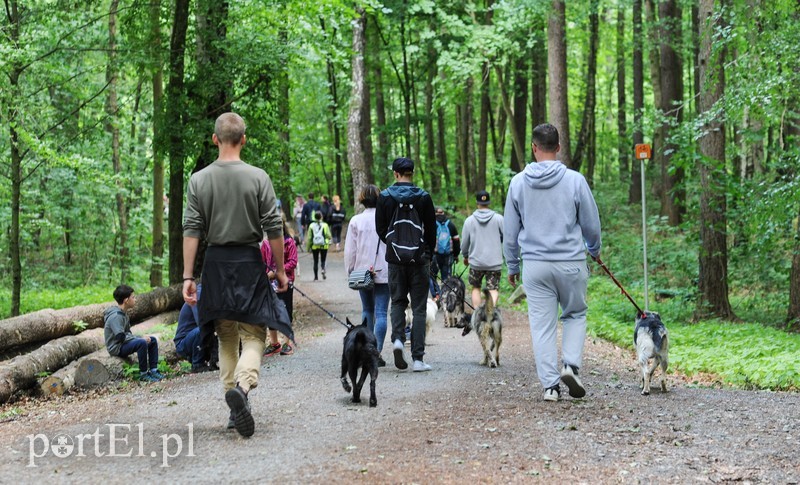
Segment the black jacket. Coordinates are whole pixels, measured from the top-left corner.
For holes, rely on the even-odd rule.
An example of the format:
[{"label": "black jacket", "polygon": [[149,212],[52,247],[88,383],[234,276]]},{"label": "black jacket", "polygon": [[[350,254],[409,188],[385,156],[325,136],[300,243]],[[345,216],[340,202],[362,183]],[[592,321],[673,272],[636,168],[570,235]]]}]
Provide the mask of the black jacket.
[{"label": "black jacket", "polygon": [[380,239],[385,243],[390,223],[397,205],[397,201],[404,202],[418,201],[415,206],[423,225],[423,236],[426,248],[426,262],[430,260],[431,255],[433,254],[436,240],[436,224],[434,204],[429,194],[424,190],[408,182],[398,182],[379,193],[375,216],[376,230]]}]

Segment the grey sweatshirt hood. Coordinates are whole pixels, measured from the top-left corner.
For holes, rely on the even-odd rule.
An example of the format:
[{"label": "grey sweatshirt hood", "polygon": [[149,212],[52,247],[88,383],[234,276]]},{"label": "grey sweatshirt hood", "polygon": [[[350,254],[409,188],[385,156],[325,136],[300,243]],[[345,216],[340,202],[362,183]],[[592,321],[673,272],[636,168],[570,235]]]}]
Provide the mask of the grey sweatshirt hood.
[{"label": "grey sweatshirt hood", "polygon": [[478,209],[473,212],[473,215],[477,221],[481,224],[485,224],[489,222],[496,213],[492,210],[487,208],[485,209]]},{"label": "grey sweatshirt hood", "polygon": [[541,189],[548,189],[559,183],[565,175],[567,169],[565,165],[558,161],[541,161],[543,162],[532,163],[528,164],[524,171],[524,179],[526,184],[532,188]]}]

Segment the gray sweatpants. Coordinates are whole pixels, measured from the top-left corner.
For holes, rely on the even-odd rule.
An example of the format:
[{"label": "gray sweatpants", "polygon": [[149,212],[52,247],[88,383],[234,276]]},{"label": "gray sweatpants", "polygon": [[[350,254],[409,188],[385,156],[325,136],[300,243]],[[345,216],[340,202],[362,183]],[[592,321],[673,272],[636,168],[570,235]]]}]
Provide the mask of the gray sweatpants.
[{"label": "gray sweatpants", "polygon": [[558,363],[557,334],[558,307],[561,306],[562,334],[562,362],[581,368],[586,329],[586,316],[587,308],[586,299],[587,285],[589,273],[585,260],[554,262],[525,260],[523,264],[522,273],[522,283],[527,296],[529,321],[538,377],[544,389],[560,384],[560,367]]}]

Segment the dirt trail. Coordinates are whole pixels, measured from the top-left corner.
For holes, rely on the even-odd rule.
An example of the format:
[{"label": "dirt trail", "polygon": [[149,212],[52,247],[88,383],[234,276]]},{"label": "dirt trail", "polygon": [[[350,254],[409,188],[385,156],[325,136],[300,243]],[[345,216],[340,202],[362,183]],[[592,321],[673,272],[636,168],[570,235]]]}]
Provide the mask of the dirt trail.
[{"label": "dirt trail", "polygon": [[[217,374],[187,375],[153,385],[138,385],[97,396],[90,393],[25,406],[21,413],[0,425],[0,483],[46,480],[117,483],[152,479],[202,483],[225,481],[311,483],[350,482],[407,483],[474,481],[484,483],[530,482],[540,477],[589,483],[684,482],[688,481],[798,483],[800,476],[800,394],[702,389],[687,384],[678,376],[670,376],[670,392],[639,396],[633,354],[602,341],[588,340],[582,378],[589,394],[585,399],[545,403],[535,373],[526,315],[506,310],[500,369],[479,367],[480,346],[474,334],[461,338],[460,330],[441,327],[442,315],[428,340],[426,360],[434,371],[417,374],[393,368],[388,347],[383,353],[390,366],[380,369],[377,409],[350,403],[338,380],[343,328],[295,293],[299,348],[295,355],[266,358],[259,387],[250,394],[257,430],[250,440],[224,429],[227,412]],[[301,254],[301,272],[296,285],[339,317],[361,315],[358,294],[346,287],[340,252],[329,254],[328,280],[313,283],[310,257]],[[45,440],[56,447],[45,450]]]}]

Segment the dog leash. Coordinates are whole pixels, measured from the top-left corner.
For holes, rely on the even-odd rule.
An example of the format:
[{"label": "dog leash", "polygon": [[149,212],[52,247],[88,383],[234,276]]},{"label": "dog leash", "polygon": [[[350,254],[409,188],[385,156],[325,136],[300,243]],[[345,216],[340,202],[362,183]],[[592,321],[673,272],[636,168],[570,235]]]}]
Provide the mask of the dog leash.
[{"label": "dog leash", "polygon": [[605,264],[599,257],[591,256],[593,260],[599,264],[605,271],[619,288],[622,292],[634,306],[638,310],[638,315],[642,317],[642,318],[646,317],[646,314],[623,287],[621,284]]},{"label": "dog leash", "polygon": [[320,304],[314,300],[301,290],[297,287],[293,285],[294,290],[295,290],[319,308],[334,320],[344,326],[349,330],[354,327],[336,317],[334,314],[326,309]]},{"label": "dog leash", "polygon": [[[454,288],[441,279],[438,275],[434,275],[435,279],[439,281],[440,282],[442,286],[446,287],[451,290],[455,290],[455,288]],[[466,291],[464,296],[463,301],[467,306],[474,311],[475,309],[473,305],[471,305],[471,303],[466,300]],[[461,279],[461,275],[465,272],[463,270],[461,274],[460,276],[459,274],[459,279]]]}]

